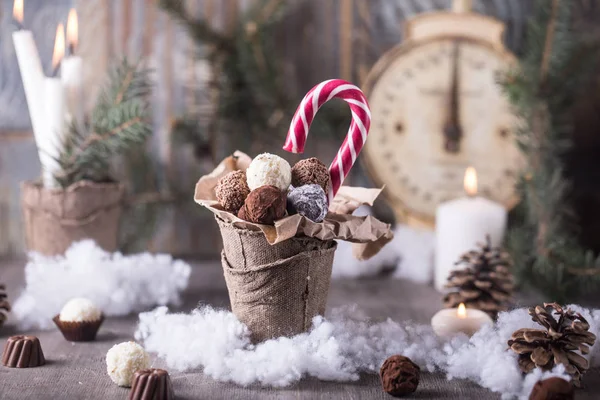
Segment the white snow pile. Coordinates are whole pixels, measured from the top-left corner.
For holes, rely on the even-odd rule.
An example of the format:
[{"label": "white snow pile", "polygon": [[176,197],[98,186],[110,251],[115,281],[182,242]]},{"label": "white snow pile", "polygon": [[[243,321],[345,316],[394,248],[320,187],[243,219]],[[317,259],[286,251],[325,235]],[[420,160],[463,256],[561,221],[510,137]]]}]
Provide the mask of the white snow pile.
[{"label": "white snow pile", "polygon": [[[420,283],[430,283],[433,279],[434,233],[429,231],[416,229],[400,223],[394,230],[394,239],[381,249],[379,253],[370,259],[362,261],[355,259],[352,253],[352,243],[342,241],[338,241],[338,247],[335,253],[332,274],[332,278],[352,278],[376,276],[386,271],[393,270],[392,277],[409,280]],[[370,207],[363,206],[356,210],[354,214],[359,215],[371,215]]]},{"label": "white snow pile", "polygon": [[[432,372],[437,370],[447,374],[448,379],[461,378],[469,379],[493,391],[502,393],[504,398],[527,398],[533,386],[539,379],[551,376],[559,376],[569,379],[561,366],[545,373],[537,369],[524,378],[518,368],[516,354],[507,350],[507,341],[515,329],[534,325],[524,308],[502,314],[494,327],[484,328],[470,339],[463,335],[455,337],[451,342],[443,342],[436,337],[430,326],[407,322],[399,323],[389,319],[379,322],[371,321],[355,307],[346,307],[333,310],[329,318],[316,317],[309,332],[289,338],[282,337],[254,345],[250,343],[248,330],[231,312],[204,306],[188,314],[169,314],[167,308],[163,307],[141,314],[136,338],[144,343],[146,350],[157,353],[171,368],[182,371],[203,368],[204,373],[219,381],[232,382],[244,386],[257,383],[264,386],[281,387],[290,385],[309,375],[327,381],[355,381],[361,372],[377,373],[381,364],[389,355],[400,354],[409,357],[423,369]],[[600,334],[600,310],[592,312],[573,306],[586,317],[596,335]],[[597,344],[591,351],[591,357],[600,352]]]},{"label": "white snow pile", "polygon": [[34,253],[29,253],[29,261],[25,267],[25,288],[13,306],[13,314],[17,319],[21,329],[39,328],[46,329],[53,326],[52,319],[61,309],[66,302],[75,297],[84,297],[94,302],[106,316],[118,316],[150,309],[156,305],[179,304],[181,292],[187,287],[191,269],[188,264],[165,254],[154,255],[147,253],[125,256],[118,252],[109,253],[100,248],[91,239],[72,244],[63,256],[49,257]]}]

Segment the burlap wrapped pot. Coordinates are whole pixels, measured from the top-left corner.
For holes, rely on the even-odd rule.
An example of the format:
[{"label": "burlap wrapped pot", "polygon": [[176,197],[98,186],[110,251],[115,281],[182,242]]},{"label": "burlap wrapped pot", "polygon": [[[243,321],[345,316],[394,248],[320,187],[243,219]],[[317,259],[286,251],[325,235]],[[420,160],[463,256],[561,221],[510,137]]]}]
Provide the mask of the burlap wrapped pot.
[{"label": "burlap wrapped pot", "polygon": [[73,242],[88,238],[93,239],[99,246],[108,251],[117,251],[118,228],[123,206],[124,188],[121,184],[111,183],[104,183],[100,184],[87,181],[80,181],[65,189],[47,189],[36,183],[30,182],[24,182],[21,186],[22,204],[24,220],[26,241],[29,250],[48,255],[64,254],[65,251]]},{"label": "burlap wrapped pot", "polygon": [[295,237],[270,246],[262,232],[237,227],[216,217],[223,240],[222,265],[233,312],[240,321],[247,325],[251,332],[253,342],[259,342],[273,337],[289,336],[308,331],[315,316],[324,314],[326,306],[336,242],[332,240],[325,241],[306,237]]}]

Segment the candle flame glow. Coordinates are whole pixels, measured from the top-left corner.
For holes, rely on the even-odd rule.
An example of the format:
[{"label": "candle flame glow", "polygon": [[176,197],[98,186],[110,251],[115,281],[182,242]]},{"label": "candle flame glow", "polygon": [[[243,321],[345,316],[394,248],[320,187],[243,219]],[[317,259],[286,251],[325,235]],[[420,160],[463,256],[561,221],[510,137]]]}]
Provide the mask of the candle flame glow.
[{"label": "candle flame glow", "polygon": [[464,319],[467,315],[466,308],[464,304],[465,303],[460,303],[459,307],[458,305],[457,314],[458,318]]},{"label": "candle flame glow", "polygon": [[13,16],[15,20],[22,24],[23,22],[23,18],[24,10],[23,12],[24,7],[23,0],[16,0],[14,1],[13,12]]},{"label": "candle flame glow", "polygon": [[477,194],[478,186],[476,170],[471,166],[466,169],[464,180],[464,188],[466,192],[469,196],[474,196]]},{"label": "candle flame glow", "polygon": [[55,45],[52,60],[52,65],[53,69],[56,69],[62,60],[64,56],[65,52],[65,38],[64,27],[62,23],[57,26]]},{"label": "candle flame glow", "polygon": [[67,24],[67,44],[70,49],[73,50],[77,47],[78,43],[78,19],[76,11],[73,7],[69,12]]}]

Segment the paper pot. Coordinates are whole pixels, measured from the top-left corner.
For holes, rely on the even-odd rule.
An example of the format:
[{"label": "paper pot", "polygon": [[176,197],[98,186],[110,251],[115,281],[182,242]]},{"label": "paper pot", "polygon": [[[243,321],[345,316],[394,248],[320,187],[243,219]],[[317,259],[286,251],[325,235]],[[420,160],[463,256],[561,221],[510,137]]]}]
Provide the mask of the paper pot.
[{"label": "paper pot", "polygon": [[251,332],[253,341],[258,342],[268,339],[283,336],[290,336],[307,331],[311,327],[313,318],[325,312],[336,242],[332,240],[323,240],[305,237],[295,237],[273,245],[269,244],[262,232],[239,228],[216,217],[223,240],[222,265],[233,312],[240,321],[247,325]]},{"label": "paper pot", "polygon": [[222,264],[233,313],[250,329],[253,341],[257,342],[276,337],[293,335],[307,331],[311,327],[313,318],[325,312],[336,242],[333,240],[347,240],[357,245],[355,254],[360,260],[374,255],[394,237],[390,225],[382,222],[371,216],[355,216],[351,213],[362,204],[371,205],[380,193],[380,189],[342,187],[331,205],[324,221],[317,223],[297,214],[287,216],[275,222],[273,226],[257,224],[242,220],[235,215],[224,210],[216,200],[215,188],[219,180],[232,170],[246,170],[251,160],[245,153],[236,152],[219,164],[213,172],[200,178],[195,189],[195,201],[213,213],[220,228],[223,241]]},{"label": "paper pot", "polygon": [[88,181],[80,181],[65,189],[47,189],[36,183],[30,182],[24,182],[21,186],[22,204],[24,219],[26,241],[29,250],[34,251],[47,255],[54,255],[63,254],[73,242],[88,238],[93,239],[99,246],[108,251],[117,251],[118,228],[123,206],[124,188],[121,184],[105,183],[99,184]]}]

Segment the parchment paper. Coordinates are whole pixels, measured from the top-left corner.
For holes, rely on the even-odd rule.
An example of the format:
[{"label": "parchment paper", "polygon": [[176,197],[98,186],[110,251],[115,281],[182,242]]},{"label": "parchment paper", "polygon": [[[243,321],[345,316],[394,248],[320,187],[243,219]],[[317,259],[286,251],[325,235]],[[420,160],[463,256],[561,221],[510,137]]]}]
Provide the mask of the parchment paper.
[{"label": "parchment paper", "polygon": [[223,160],[211,173],[200,178],[196,185],[194,199],[199,204],[205,207],[220,218],[238,227],[256,231],[262,231],[270,244],[279,243],[295,236],[304,236],[313,237],[323,240],[338,239],[360,244],[353,248],[353,255],[359,259],[367,259],[375,255],[386,244],[394,237],[390,225],[380,221],[372,216],[355,216],[350,214],[361,205],[371,205],[383,190],[342,186],[330,207],[324,222],[316,223],[298,214],[285,217],[275,222],[274,226],[257,224],[242,220],[233,214],[223,210],[216,199],[214,190],[220,178],[230,172],[236,170],[246,170],[251,161],[251,157],[237,150],[233,155]]}]

